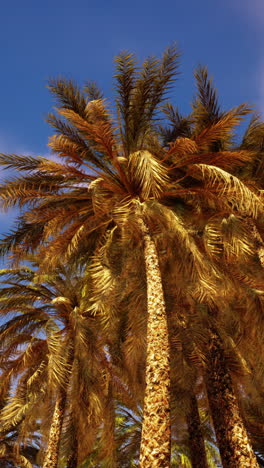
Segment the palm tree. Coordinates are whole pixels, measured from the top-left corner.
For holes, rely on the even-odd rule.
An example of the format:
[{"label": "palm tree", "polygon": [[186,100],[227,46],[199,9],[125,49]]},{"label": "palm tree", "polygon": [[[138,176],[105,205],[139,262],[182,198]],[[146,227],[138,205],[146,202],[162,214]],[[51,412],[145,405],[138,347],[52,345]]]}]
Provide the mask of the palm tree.
[{"label": "palm tree", "polygon": [[[233,203],[233,195],[230,191],[229,208],[222,200],[211,198],[207,200],[198,196],[195,201],[196,207],[193,200],[189,203],[200,216],[195,220],[188,216],[189,206],[182,206],[182,211],[189,222],[193,231],[198,233],[197,243],[203,250],[205,246],[204,255],[209,255],[210,259],[219,270],[233,283],[235,277],[247,287],[253,281],[262,276],[257,265],[254,266],[256,252],[258,252],[261,261],[259,238],[252,227],[261,223],[261,217],[253,215],[253,219],[246,215],[244,210],[237,209]],[[196,73],[198,89],[198,95],[193,104],[193,112],[188,119],[182,119],[178,112],[170,106],[165,107],[165,112],[170,117],[171,129],[162,129],[164,142],[174,144],[175,135],[182,146],[181,150],[186,163],[196,164],[199,159],[214,160],[214,164],[230,171],[232,177],[243,174],[243,167],[251,167],[255,157],[251,145],[250,150],[252,154],[250,158],[249,146],[244,145],[234,148],[231,132],[219,134],[205,146],[201,146],[199,153],[193,144],[197,139],[197,135],[205,135],[211,129],[220,128],[228,114],[220,111],[216,94],[205,68],[200,68]],[[237,444],[237,454],[241,453],[236,433],[234,408],[230,405],[228,410],[229,418],[223,419],[214,417],[217,435],[222,434],[224,441],[218,441],[222,455],[224,466],[244,466],[246,462],[235,456],[235,446],[231,447],[230,433]],[[236,407],[235,411],[238,415],[239,411],[227,364],[225,362],[225,370],[228,374],[229,384],[225,383],[221,370],[221,364],[216,369],[216,359],[208,359],[209,376],[215,375],[214,396],[214,403],[213,413],[218,407],[218,411],[222,416],[221,409],[223,402],[223,387],[220,391],[221,385],[226,386],[225,396],[232,394],[232,399]],[[218,344],[218,355],[224,360],[223,345],[218,333],[218,341],[215,334],[216,328],[208,327],[208,342],[214,335],[214,352]],[[213,319],[222,317],[221,303],[214,301],[218,306],[214,308]],[[243,427],[244,444],[246,443],[245,430],[241,416],[239,416],[239,426]],[[224,465],[229,462],[224,461],[233,451],[233,458],[230,465]],[[252,450],[249,460],[250,467],[254,465]],[[254,191],[257,185],[251,178],[250,184]],[[209,345],[206,353],[212,358]],[[241,157],[241,161],[237,164],[236,157]],[[197,181],[193,187],[197,193]],[[228,408],[228,397],[224,404]],[[228,153],[233,156],[231,161],[228,157]],[[260,138],[260,124],[257,131]],[[184,178],[184,172],[188,176],[184,169],[181,174]],[[231,414],[234,414],[234,418],[231,423]],[[228,295],[232,296],[232,288]],[[234,285],[235,289],[241,285]],[[248,180],[244,174],[243,179]],[[221,158],[225,155],[225,161]],[[194,156],[193,151],[198,153]],[[245,156],[244,164],[242,160]],[[210,387],[209,392],[213,392]]]},{"label": "palm tree", "polygon": [[190,446],[192,465],[193,468],[207,468],[208,466],[206,456],[205,446],[204,441],[203,435],[201,431],[201,423],[198,408],[196,396],[193,394],[190,399],[190,410],[188,413],[187,418],[188,432],[189,436]]},{"label": "palm tree", "polygon": [[[168,246],[181,255],[174,255],[180,290],[184,289],[190,277],[193,285],[192,295],[199,301],[218,296],[222,276],[203,256],[180,214],[182,205],[189,207],[189,215],[193,217],[203,207],[199,220],[207,212],[211,214],[215,209],[243,213],[250,217],[259,217],[262,211],[259,194],[227,171],[250,160],[251,154],[247,151],[222,149],[216,154],[210,150],[217,141],[230,140],[234,128],[249,111],[244,105],[225,113],[215,122],[210,122],[206,128],[195,132],[191,137],[178,137],[167,147],[158,139],[156,118],[165,95],[175,78],[178,56],[176,48],[169,48],[161,60],[147,59],[138,73],[133,54],[121,54],[117,59],[117,124],[111,117],[97,88],[93,85],[86,85],[83,93],[71,82],[64,80],[51,81],[49,88],[58,100],[58,117],[52,114],[47,118],[58,133],[50,139],[50,148],[65,161],[61,163],[39,158],[9,155],[2,155],[1,162],[6,167],[15,168],[27,174],[2,184],[0,194],[5,208],[18,204],[27,208],[20,216],[16,230],[2,240],[1,247],[2,254],[11,251],[17,259],[44,242],[47,246],[42,268],[54,266],[59,259],[65,262],[74,256],[81,256],[85,262],[106,237],[114,240],[116,232],[122,246],[122,255],[125,263],[125,247],[129,244],[143,249],[146,271],[148,323],[147,327],[146,382],[140,464],[145,467],[168,467],[170,462],[170,357],[167,320],[160,270],[161,255],[156,249],[165,237]],[[185,135],[188,130],[188,121],[180,129]]]},{"label": "palm tree", "polygon": [[[131,55],[120,56],[118,60],[118,73],[117,78],[119,89],[118,111],[123,120],[119,127],[119,138],[116,137],[113,123],[101,99],[87,103],[83,96],[72,84],[63,81],[51,82],[50,89],[59,97],[61,104],[60,114],[69,122],[68,126],[54,116],[50,116],[49,121],[58,129],[60,134],[52,138],[50,144],[53,150],[72,162],[72,166],[28,158],[9,158],[10,164],[34,172],[28,179],[25,198],[22,194],[21,203],[31,203],[28,197],[31,186],[33,207],[31,214],[23,215],[22,222],[10,244],[7,239],[3,248],[16,244],[19,236],[23,245],[22,250],[26,251],[28,239],[34,243],[53,238],[47,251],[47,259],[58,257],[62,249],[71,253],[79,248],[81,239],[86,238],[95,230],[99,233],[105,231],[114,221],[125,234],[134,225],[136,235],[144,245],[148,290],[148,312],[149,316],[145,407],[145,417],[143,426],[141,463],[146,465],[168,466],[170,457],[169,374],[169,354],[168,335],[162,287],[155,244],[151,237],[144,212],[147,208],[146,201],[154,197],[158,199],[167,182],[166,172],[158,161],[149,150],[155,145],[156,151],[160,150],[158,143],[151,136],[151,121],[157,107],[174,78],[178,55],[174,47],[165,52],[162,62],[150,58],[145,61],[141,74],[136,78],[135,61]],[[14,182],[13,188],[17,202],[18,190],[21,181]],[[92,171],[93,175],[77,168],[82,165]],[[98,97],[88,86],[88,95],[93,98]],[[37,191],[42,202],[35,205]],[[127,109],[131,100],[131,112]],[[57,234],[66,226],[63,233]],[[4,188],[1,193],[5,199]]]},{"label": "palm tree", "polygon": [[[20,436],[27,435],[37,430],[44,431],[49,426],[48,444],[43,466],[57,468],[59,452],[63,432],[63,450],[68,458],[69,467],[77,466],[77,456],[84,457],[91,448],[96,437],[96,429],[102,423],[107,393],[103,397],[102,392],[105,386],[105,379],[109,374],[103,344],[97,320],[87,314],[83,316],[88,304],[87,289],[87,278],[80,268],[65,268],[60,265],[51,273],[39,276],[36,269],[39,265],[39,257],[35,256],[32,260],[33,268],[21,266],[15,269],[8,269],[0,271],[4,278],[0,292],[1,315],[12,313],[13,317],[2,325],[0,331],[3,349],[2,362],[3,369],[2,378],[3,386],[9,393],[9,398],[1,413],[2,429],[6,431],[15,424],[21,423]],[[12,388],[16,381],[16,390],[14,396]],[[72,456],[73,449],[75,453],[75,463]],[[40,430],[37,421],[41,421]],[[74,433],[76,440],[71,440]],[[16,360],[12,359],[16,352]]]}]

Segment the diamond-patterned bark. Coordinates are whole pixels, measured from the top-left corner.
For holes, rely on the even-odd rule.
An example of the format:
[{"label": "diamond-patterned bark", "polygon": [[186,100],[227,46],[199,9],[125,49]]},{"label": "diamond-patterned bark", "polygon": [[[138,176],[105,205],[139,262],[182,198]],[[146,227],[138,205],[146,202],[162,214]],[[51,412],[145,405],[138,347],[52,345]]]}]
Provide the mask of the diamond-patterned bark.
[{"label": "diamond-patterned bark", "polygon": [[253,451],[242,419],[240,414],[238,405],[229,371],[226,362],[223,345],[219,336],[214,329],[209,330],[208,363],[206,371],[206,384],[209,403],[223,466],[223,468],[255,468],[259,467],[255,455]]},{"label": "diamond-patterned bark", "polygon": [[168,468],[170,465],[170,370],[169,347],[168,330],[163,291],[157,253],[155,245],[148,232],[145,225],[142,223],[142,229],[144,236],[147,285],[148,321],[147,332],[146,384],[144,403],[144,413],[142,431],[140,459],[140,468]]},{"label": "diamond-patterned bark", "polygon": [[46,453],[43,468],[56,468],[58,463],[58,459],[60,442],[61,433],[64,415],[66,402],[66,393],[61,392],[57,398],[53,415],[53,418],[50,430],[48,447]]}]

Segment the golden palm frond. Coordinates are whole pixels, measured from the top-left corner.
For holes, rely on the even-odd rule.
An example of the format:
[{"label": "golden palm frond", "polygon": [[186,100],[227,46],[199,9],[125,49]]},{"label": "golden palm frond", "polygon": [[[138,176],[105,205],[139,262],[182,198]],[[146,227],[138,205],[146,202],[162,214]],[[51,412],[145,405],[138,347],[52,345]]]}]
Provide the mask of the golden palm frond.
[{"label": "golden palm frond", "polygon": [[130,154],[128,160],[128,169],[130,176],[130,180],[134,187],[135,192],[144,199],[154,198],[158,199],[161,195],[169,180],[165,169],[153,155],[148,151],[144,150],[142,151],[138,151]]},{"label": "golden palm frond", "polygon": [[215,166],[211,166],[207,164],[194,164],[189,169],[189,174],[205,183],[206,190],[215,194],[224,205],[234,211],[250,217],[257,218],[262,213],[263,205],[259,194],[252,191],[240,180],[236,177],[221,169]]}]

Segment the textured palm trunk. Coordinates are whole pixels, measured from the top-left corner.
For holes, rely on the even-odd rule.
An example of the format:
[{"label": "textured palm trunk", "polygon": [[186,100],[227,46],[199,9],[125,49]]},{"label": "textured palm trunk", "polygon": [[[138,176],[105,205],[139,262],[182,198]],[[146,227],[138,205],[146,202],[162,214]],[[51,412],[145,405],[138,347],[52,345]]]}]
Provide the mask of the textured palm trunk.
[{"label": "textured palm trunk", "polygon": [[203,435],[201,429],[201,424],[196,397],[193,393],[190,400],[190,410],[186,417],[188,429],[189,440],[189,444],[192,466],[192,468],[208,468],[204,440]]},{"label": "textured palm trunk", "polygon": [[205,377],[209,404],[213,420],[217,440],[223,466],[223,468],[256,468],[259,466],[252,448],[242,419],[240,413],[231,378],[227,364],[221,339],[216,331],[212,327],[209,331],[208,356],[208,363]]},{"label": "textured palm trunk", "polygon": [[66,391],[61,391],[58,396],[56,402],[51,426],[49,436],[48,446],[45,457],[43,468],[57,468],[59,451],[60,442],[63,420],[65,411],[66,403]]},{"label": "textured palm trunk", "polygon": [[147,332],[146,382],[144,402],[144,412],[142,430],[140,453],[140,468],[157,468],[161,467],[166,468],[170,467],[170,456],[171,452],[170,445],[170,366],[168,329],[162,284],[157,253],[155,245],[149,234],[143,220],[141,225],[144,238],[144,251],[146,268],[148,317]]}]

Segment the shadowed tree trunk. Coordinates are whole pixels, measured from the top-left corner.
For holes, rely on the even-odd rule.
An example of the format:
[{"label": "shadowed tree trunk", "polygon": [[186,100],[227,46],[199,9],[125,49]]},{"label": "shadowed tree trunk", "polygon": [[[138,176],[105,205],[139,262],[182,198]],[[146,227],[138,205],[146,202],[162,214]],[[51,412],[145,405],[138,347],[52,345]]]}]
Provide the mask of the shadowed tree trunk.
[{"label": "shadowed tree trunk", "polygon": [[189,441],[190,454],[191,456],[192,468],[208,468],[204,440],[203,435],[201,429],[201,424],[196,397],[193,393],[190,400],[190,410],[186,417],[188,429]]},{"label": "shadowed tree trunk", "polygon": [[208,363],[206,368],[205,377],[209,404],[212,416],[217,440],[223,466],[223,468],[255,468],[259,467],[248,437],[243,421],[241,417],[231,378],[225,356],[222,341],[215,329],[211,328],[208,331],[209,335],[208,352]]},{"label": "shadowed tree trunk", "polygon": [[144,412],[142,430],[140,454],[140,468],[156,468],[160,467],[167,468],[170,466],[170,456],[171,452],[170,441],[170,367],[168,330],[164,298],[157,253],[154,242],[151,238],[145,225],[142,220],[141,226],[144,239],[144,252],[146,268],[147,288],[147,300],[148,314],[147,337],[146,378],[146,385],[144,401]]},{"label": "shadowed tree trunk", "polygon": [[74,439],[74,443],[67,461],[67,465],[66,468],[77,468],[78,464],[78,442],[76,436]]},{"label": "shadowed tree trunk", "polygon": [[46,453],[43,468],[57,468],[59,451],[60,442],[63,420],[65,411],[66,403],[66,391],[61,390],[57,398],[54,411],[53,416],[52,422],[49,435],[48,447]]}]

